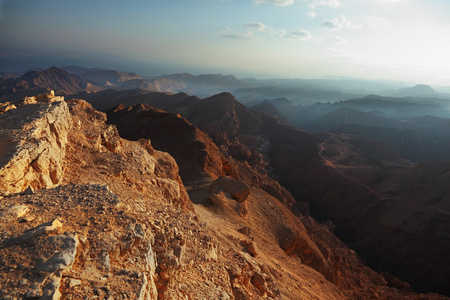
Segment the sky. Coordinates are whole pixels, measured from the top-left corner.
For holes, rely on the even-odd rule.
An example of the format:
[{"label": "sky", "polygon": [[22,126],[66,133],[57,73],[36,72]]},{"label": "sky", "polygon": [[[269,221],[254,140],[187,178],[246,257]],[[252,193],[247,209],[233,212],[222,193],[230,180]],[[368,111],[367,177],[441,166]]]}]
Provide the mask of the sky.
[{"label": "sky", "polygon": [[0,0],[0,70],[22,70],[33,67],[42,67],[75,65],[131,71],[144,75],[160,75],[172,73],[189,72],[193,74],[212,73],[233,74],[239,78],[249,77],[264,78],[321,78],[329,76],[339,76],[368,79],[388,79],[435,85],[450,86],[450,1],[446,0],[130,0],[126,1],[82,0],[73,1],[53,0]]}]

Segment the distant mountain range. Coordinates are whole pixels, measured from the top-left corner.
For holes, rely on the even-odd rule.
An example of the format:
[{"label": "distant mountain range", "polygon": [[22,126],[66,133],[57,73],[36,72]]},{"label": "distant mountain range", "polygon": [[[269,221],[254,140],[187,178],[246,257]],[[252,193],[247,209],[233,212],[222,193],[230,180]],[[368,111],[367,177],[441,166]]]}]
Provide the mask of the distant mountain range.
[{"label": "distant mountain range", "polygon": [[[120,104],[129,105],[141,102],[146,103],[148,98],[152,98],[152,105],[170,111],[175,107],[190,105],[202,98],[226,91],[233,91],[233,96],[250,107],[288,123],[313,132],[323,132],[342,133],[365,136],[377,141],[386,143],[403,156],[414,161],[431,161],[450,160],[447,149],[450,145],[446,122],[421,122],[432,118],[439,120],[450,117],[450,100],[429,86],[423,85],[380,91],[387,87],[395,87],[393,83],[376,82],[364,84],[365,81],[352,81],[348,79],[332,80],[287,80],[281,79],[265,80],[249,79],[239,80],[231,75],[226,76],[214,74],[196,76],[184,73],[147,78],[134,73],[100,69],[90,69],[72,66],[60,68],[54,67],[44,70],[31,70],[22,75],[6,72],[0,72],[0,96],[3,101],[20,101],[23,97],[52,89],[58,94],[89,100],[97,109],[104,110]],[[380,94],[358,95],[362,90],[347,90],[337,87],[337,82],[348,88],[360,83],[362,88],[377,88]]]},{"label": "distant mountain range", "polygon": [[36,68],[20,73],[4,72],[0,71],[1,96],[35,88],[50,88],[49,82],[53,82],[51,88],[62,94],[68,94],[85,91],[95,92],[104,89],[114,89],[118,90],[139,89],[147,91],[177,93],[182,92],[200,97],[208,97],[223,92],[232,92],[240,102],[250,102],[283,98],[287,99],[295,104],[309,105],[319,102],[330,102],[343,101],[354,98],[360,98],[372,94],[387,97],[413,97],[450,99],[450,87],[440,87],[438,92],[428,85],[416,85],[390,81],[374,81],[351,79],[318,79],[314,80],[296,79],[279,79],[259,80],[254,78],[238,79],[232,75],[211,74],[195,75],[183,73],[149,77],[129,72],[95,68],[86,68],[78,66],[67,66],[59,68],[55,67],[45,70]]}]

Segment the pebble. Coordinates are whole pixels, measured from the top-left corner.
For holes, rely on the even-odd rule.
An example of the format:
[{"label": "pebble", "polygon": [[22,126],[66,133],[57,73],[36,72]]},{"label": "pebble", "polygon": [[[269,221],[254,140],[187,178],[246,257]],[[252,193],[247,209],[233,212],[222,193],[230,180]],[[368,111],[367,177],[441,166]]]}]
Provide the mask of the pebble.
[{"label": "pebble", "polygon": [[72,287],[81,285],[81,280],[74,279],[70,279],[69,282],[69,287]]},{"label": "pebble", "polygon": [[33,289],[35,290],[30,290],[26,292],[25,297],[26,298],[30,299],[34,298],[38,298],[42,296],[43,295],[43,291],[40,289]]},{"label": "pebble", "polygon": [[27,279],[23,279],[19,281],[19,285],[21,286],[24,286],[28,284],[28,280]]}]

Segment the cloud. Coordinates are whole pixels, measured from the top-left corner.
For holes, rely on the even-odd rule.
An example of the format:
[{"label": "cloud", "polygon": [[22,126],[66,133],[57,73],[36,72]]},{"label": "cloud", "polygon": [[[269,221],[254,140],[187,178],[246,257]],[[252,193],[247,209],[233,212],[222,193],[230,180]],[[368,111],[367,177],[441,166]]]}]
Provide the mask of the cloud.
[{"label": "cloud", "polygon": [[321,6],[333,8],[336,8],[341,6],[341,4],[340,0],[310,0],[309,8],[312,10],[306,14],[313,19],[317,16],[317,13],[315,11],[316,7]]},{"label": "cloud", "polygon": [[315,37],[314,41],[315,39],[315,43],[316,42],[320,43],[325,41],[326,40],[324,36],[319,36]]},{"label": "cloud", "polygon": [[310,40],[312,36],[310,32],[304,29],[300,29],[293,31],[288,34],[285,29],[275,29],[270,26],[264,24],[260,22],[253,22],[242,24],[248,29],[245,33],[238,32],[234,32],[228,27],[224,30],[221,31],[222,37],[227,38],[239,39],[256,40],[263,40],[264,36],[267,37],[290,38],[294,38],[302,40]]},{"label": "cloud", "polygon": [[273,36],[275,35],[281,37],[281,38],[286,36],[286,31],[284,29],[281,29],[277,30],[273,30],[269,33]]},{"label": "cloud", "polygon": [[346,28],[357,29],[362,27],[362,25],[360,24],[355,24],[350,20],[348,20],[345,16],[341,15],[333,19],[329,19],[324,21],[324,22],[321,27],[326,27],[332,29],[339,29]]},{"label": "cloud", "polygon": [[258,31],[263,31],[269,28],[268,26],[260,22],[250,22],[252,23],[248,23],[244,24],[244,26],[250,29]]},{"label": "cloud", "polygon": [[256,39],[253,32],[252,31],[248,31],[244,33],[234,32],[232,32],[230,28],[227,27],[226,29],[221,31],[222,37],[226,38],[235,39],[241,39],[252,40]]},{"label": "cloud", "polygon": [[307,40],[311,39],[312,36],[310,32],[306,30],[302,29],[299,29],[295,31],[290,33],[288,37],[300,39],[303,40]]},{"label": "cloud", "polygon": [[294,0],[254,0],[253,3],[256,4],[272,4],[278,6],[288,6],[293,4],[294,2]]},{"label": "cloud", "polygon": [[264,33],[262,32],[268,33],[271,37],[275,36],[282,37],[286,36],[286,31],[283,29],[275,29],[270,26],[264,24],[260,22],[252,22],[250,23],[245,23],[244,26],[248,28],[250,32],[251,31],[259,32]]},{"label": "cloud", "polygon": [[224,34],[221,36],[225,38],[240,39],[245,39],[250,40],[255,39],[253,32],[248,32],[250,31],[243,33],[234,33]]},{"label": "cloud", "polygon": [[341,4],[339,0],[313,0],[310,4],[309,6],[313,9],[318,6],[324,6],[329,7],[336,8],[341,6]]},{"label": "cloud", "polygon": [[332,39],[334,42],[345,42],[348,41],[344,38],[337,36],[333,36]]},{"label": "cloud", "polygon": [[317,15],[314,11],[309,11],[311,12],[307,12],[307,14],[310,18],[314,19]]},{"label": "cloud", "polygon": [[387,3],[394,3],[392,4],[398,3],[404,0],[376,0],[376,2]]}]

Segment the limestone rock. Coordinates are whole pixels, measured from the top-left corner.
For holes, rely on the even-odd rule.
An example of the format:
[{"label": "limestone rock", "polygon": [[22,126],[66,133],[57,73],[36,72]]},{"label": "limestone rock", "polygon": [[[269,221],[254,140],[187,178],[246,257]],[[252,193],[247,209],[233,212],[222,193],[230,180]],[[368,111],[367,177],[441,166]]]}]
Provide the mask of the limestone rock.
[{"label": "limestone rock", "polygon": [[57,219],[54,220],[43,224],[39,226],[26,232],[17,238],[17,240],[21,242],[26,241],[34,237],[44,234],[58,231],[62,226],[61,222]]},{"label": "limestone rock", "polygon": [[258,255],[258,248],[255,242],[253,241],[244,240],[243,243],[243,244],[246,249],[251,255],[256,256]]},{"label": "limestone rock", "polygon": [[7,208],[4,211],[0,212],[0,221],[12,221],[17,219],[23,216],[27,213],[29,209],[28,206],[24,205],[15,205]]},{"label": "limestone rock", "polygon": [[244,202],[247,198],[250,193],[250,189],[249,187],[244,181],[240,180],[232,184],[230,188],[230,191],[234,199],[238,202]]},{"label": "limestone rock", "polygon": [[47,281],[45,287],[42,289],[43,293],[41,297],[38,299],[47,300],[59,300],[62,296],[60,291],[61,281],[61,273],[57,274],[52,274]]},{"label": "limestone rock", "polygon": [[210,189],[213,193],[217,193],[221,191],[228,193],[238,202],[244,202],[250,194],[250,187],[244,182],[242,180],[236,181],[232,178],[227,176],[223,176],[211,184]]},{"label": "limestone rock", "polygon": [[34,188],[48,188],[59,184],[63,174],[64,168],[63,162],[64,158],[68,132],[72,125],[72,120],[66,103],[62,101],[50,103],[40,103],[23,106],[0,115],[0,139],[2,143],[0,150],[0,190],[4,193],[11,193],[22,192],[30,185]]},{"label": "limestone rock", "polygon": [[81,281],[76,279],[69,279],[69,284],[68,282],[69,287],[73,287],[81,285]]},{"label": "limestone rock", "polygon": [[251,279],[251,283],[257,288],[260,294],[261,295],[263,296],[267,294],[268,293],[268,289],[266,281],[264,277],[261,273],[257,272],[255,272]]},{"label": "limestone rock", "polygon": [[78,238],[76,234],[66,233],[63,235],[52,236],[48,238],[48,242],[52,244],[61,249],[62,250],[51,257],[43,263],[37,267],[37,271],[40,271],[48,273],[53,273],[59,271],[64,271],[71,267],[75,259],[78,244],[79,244]]},{"label": "limestone rock", "polygon": [[52,90],[45,92],[38,95],[29,97],[25,97],[22,102],[21,105],[25,105],[38,103],[41,102],[45,102],[50,103],[48,102],[64,101],[64,97],[62,96],[55,96],[55,94],[53,90]]},{"label": "limestone rock", "polygon": [[102,271],[109,272],[110,272],[111,268],[109,252],[103,251],[99,254],[98,259],[99,267]]},{"label": "limestone rock", "polygon": [[4,113],[10,110],[18,108],[15,105],[9,102],[4,102],[6,103],[0,103],[0,114],[3,113]]}]

